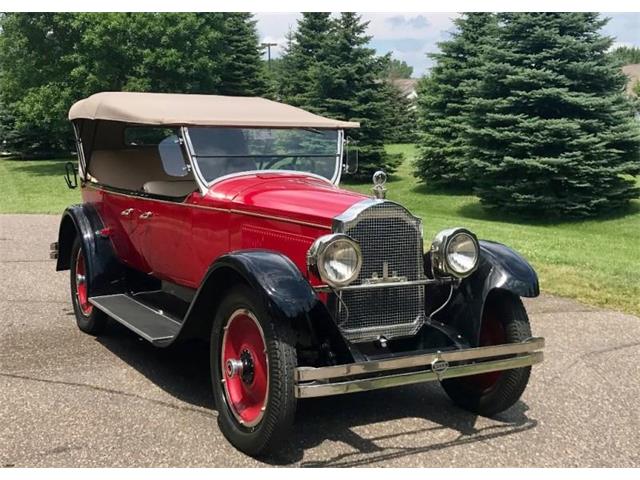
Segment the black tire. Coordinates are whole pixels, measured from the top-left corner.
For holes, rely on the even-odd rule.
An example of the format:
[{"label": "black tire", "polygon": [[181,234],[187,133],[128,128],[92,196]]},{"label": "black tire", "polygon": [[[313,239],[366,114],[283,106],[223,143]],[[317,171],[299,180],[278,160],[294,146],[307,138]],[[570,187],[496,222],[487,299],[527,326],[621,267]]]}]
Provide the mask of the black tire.
[{"label": "black tire", "polygon": [[[101,334],[104,330],[108,321],[108,316],[103,312],[93,307],[88,310],[82,308],[79,299],[77,284],[77,264],[79,260],[79,252],[84,258],[84,265],[86,265],[86,254],[82,249],[82,244],[79,237],[76,237],[72,248],[70,266],[70,288],[72,303],[78,328],[82,331],[88,334],[95,335]],[[88,276],[86,274],[86,291],[91,292],[90,288]]]},{"label": "black tire", "polygon": [[[272,452],[279,447],[290,431],[294,420],[297,403],[294,392],[294,374],[297,363],[294,335],[290,326],[283,321],[279,322],[270,316],[265,307],[252,289],[244,285],[238,285],[228,291],[217,310],[211,333],[210,361],[213,391],[220,429],[229,442],[239,450],[251,456],[263,456]],[[222,347],[225,327],[234,313],[242,309],[252,312],[261,329],[266,349],[268,379],[266,391],[268,395],[261,419],[254,426],[248,426],[240,422],[228,401],[223,383]],[[230,378],[225,376],[226,382]]]},{"label": "black tire", "polygon": [[[456,378],[443,380],[441,383],[445,391],[455,404],[473,413],[484,416],[491,417],[509,408],[519,400],[527,385],[530,376],[531,366],[493,373],[487,380],[487,374]],[[483,326],[497,320],[502,327],[503,341],[493,342],[481,342],[481,346],[499,343],[519,343],[531,337],[531,331],[527,313],[519,297],[507,294],[496,294],[489,298],[483,314]]]}]

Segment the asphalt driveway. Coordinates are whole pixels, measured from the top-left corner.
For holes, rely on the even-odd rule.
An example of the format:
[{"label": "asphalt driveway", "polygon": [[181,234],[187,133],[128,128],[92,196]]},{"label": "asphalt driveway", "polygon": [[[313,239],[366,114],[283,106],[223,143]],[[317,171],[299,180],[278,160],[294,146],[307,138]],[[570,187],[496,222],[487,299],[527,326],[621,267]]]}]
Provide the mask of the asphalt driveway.
[{"label": "asphalt driveway", "polygon": [[[265,465],[234,450],[219,432],[212,403],[206,348],[196,345],[159,351],[114,322],[103,337],[93,338],[76,329],[69,299],[68,272],[56,273],[48,254],[48,244],[55,240],[59,217],[39,215],[0,215],[0,466],[38,467],[43,466],[230,466]],[[534,368],[530,384],[521,401],[496,419],[477,417],[453,407],[438,384],[429,384],[301,402],[295,430],[280,457],[270,460],[270,464],[312,466],[488,466],[571,466],[640,467],[640,318],[586,306],[573,301],[545,295],[527,303],[534,334],[547,337],[546,362]]]}]

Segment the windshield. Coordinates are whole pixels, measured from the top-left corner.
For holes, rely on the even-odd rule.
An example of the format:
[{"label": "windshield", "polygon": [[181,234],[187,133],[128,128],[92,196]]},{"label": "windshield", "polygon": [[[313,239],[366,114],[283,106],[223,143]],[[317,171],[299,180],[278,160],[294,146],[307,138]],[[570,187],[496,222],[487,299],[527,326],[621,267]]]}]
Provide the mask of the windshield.
[{"label": "windshield", "polygon": [[223,176],[235,173],[260,170],[286,170],[312,173],[334,181],[339,173],[341,132],[337,130],[242,128],[218,128],[199,127],[187,129],[195,160],[201,175],[208,184]]}]

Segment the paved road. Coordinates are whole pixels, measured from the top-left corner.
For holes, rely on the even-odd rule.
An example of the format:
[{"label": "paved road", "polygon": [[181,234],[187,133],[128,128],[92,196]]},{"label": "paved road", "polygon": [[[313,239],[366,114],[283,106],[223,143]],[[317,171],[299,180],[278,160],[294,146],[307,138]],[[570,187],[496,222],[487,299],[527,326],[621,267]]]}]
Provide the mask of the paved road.
[{"label": "paved road", "polygon": [[[68,295],[68,272],[56,273],[47,248],[56,235],[58,218],[52,216],[0,215],[0,466],[104,466],[250,466],[262,464],[234,450],[219,433],[211,397],[205,348],[184,348],[159,351],[115,323],[100,339],[85,335],[76,329]],[[594,308],[546,295],[527,304],[535,334],[547,337],[546,362],[535,368],[531,382],[521,401],[497,419],[480,418],[453,407],[438,385],[432,384],[301,402],[295,430],[282,455],[269,461],[275,465],[335,466],[640,466],[640,318]]]}]

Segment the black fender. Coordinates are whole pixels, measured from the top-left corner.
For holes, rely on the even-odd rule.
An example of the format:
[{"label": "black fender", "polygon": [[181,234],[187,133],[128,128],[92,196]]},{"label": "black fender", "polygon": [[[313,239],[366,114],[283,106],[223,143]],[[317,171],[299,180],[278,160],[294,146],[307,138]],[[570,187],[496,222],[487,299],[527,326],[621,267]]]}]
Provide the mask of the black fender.
[{"label": "black fender", "polygon": [[105,227],[95,208],[90,204],[70,205],[64,212],[61,219],[58,236],[58,256],[56,266],[56,271],[69,270],[71,263],[71,253],[76,236],[81,239],[83,249],[86,254],[86,267],[90,290],[89,295],[93,296],[114,293],[120,293],[122,287],[119,284],[123,276],[123,267],[117,259],[111,243],[107,235],[101,235],[100,231]]},{"label": "black fender", "polygon": [[208,338],[209,331],[217,306],[222,299],[226,290],[239,281],[248,284],[257,294],[272,317],[278,320],[291,322],[294,330],[305,337],[298,340],[303,344],[320,346],[328,335],[333,349],[343,353],[348,350],[341,336],[332,329],[333,323],[326,307],[297,266],[287,257],[279,252],[268,250],[251,249],[232,252],[219,257],[209,268],[187,311],[179,337],[183,339],[196,338]]},{"label": "black fender", "polygon": [[[521,297],[535,297],[539,295],[539,284],[537,274],[528,262],[518,253],[506,246],[499,243],[487,241],[480,241],[480,255],[478,268],[473,274],[462,280],[460,284],[453,292],[452,297],[447,306],[434,316],[435,320],[441,321],[452,326],[461,333],[465,342],[472,346],[477,346],[482,322],[482,314],[486,301],[490,294],[498,292],[504,292]],[[441,300],[440,304],[447,298],[449,287],[439,286],[435,297]],[[427,307],[428,311],[432,311],[440,305],[432,304]]]}]

